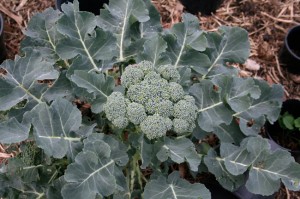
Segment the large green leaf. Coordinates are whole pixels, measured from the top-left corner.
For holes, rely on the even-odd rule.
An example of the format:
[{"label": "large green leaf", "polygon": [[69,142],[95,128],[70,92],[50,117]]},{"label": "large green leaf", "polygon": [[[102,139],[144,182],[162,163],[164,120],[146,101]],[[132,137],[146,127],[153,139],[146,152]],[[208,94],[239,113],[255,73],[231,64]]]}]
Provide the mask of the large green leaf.
[{"label": "large green leaf", "polygon": [[127,190],[127,185],[126,180],[121,170],[116,165],[126,165],[128,161],[128,157],[126,153],[125,146],[109,136],[102,134],[92,134],[85,140],[83,152],[79,153],[75,158],[75,162],[69,165],[65,174],[65,179],[67,183],[62,190],[62,194],[64,198],[79,198],[77,199],[86,198],[95,198],[97,194],[101,196],[108,196],[116,192],[120,191],[122,192]]},{"label": "large green leaf", "polygon": [[190,184],[188,181],[181,179],[178,172],[172,172],[168,177],[168,179],[162,176],[160,176],[156,179],[152,180],[146,184],[144,192],[144,198],[149,199],[204,199],[210,199],[211,195],[208,189],[203,185],[198,183]]},{"label": "large green leaf", "polygon": [[30,125],[22,124],[17,121],[16,118],[13,117],[7,121],[0,123],[0,141],[2,144],[6,144],[17,143],[25,140],[28,138],[30,127]]},{"label": "large green leaf", "polygon": [[74,150],[73,142],[79,142],[81,138],[73,136],[73,132],[78,130],[81,124],[82,119],[81,112],[75,107],[71,103],[64,99],[57,99],[52,103],[50,107],[44,103],[40,104],[33,109],[30,114],[32,123],[34,127],[34,132],[37,145],[45,151],[45,153],[56,158],[61,158],[68,154],[68,156],[73,158],[76,154]]},{"label": "large green leaf", "polygon": [[66,37],[61,39],[56,47],[57,52],[62,59],[69,59],[73,58],[78,55],[91,64],[93,68],[89,70],[103,70],[101,66],[99,66],[98,61],[103,60],[111,60],[115,55],[116,44],[116,40],[114,36],[110,33],[106,32],[99,28],[96,28],[96,17],[92,13],[79,11],[79,6],[77,0],[75,0],[73,5],[71,3],[62,5],[62,10],[64,11],[64,15],[58,20],[57,27],[58,31]]},{"label": "large green leaf", "polygon": [[298,163],[296,166],[294,159],[287,150],[277,150],[273,152],[270,150],[270,146],[267,140],[260,137],[252,137],[246,139],[242,142],[240,148],[228,143],[221,144],[221,157],[216,159],[217,161],[224,162],[226,169],[233,175],[241,175],[249,169],[249,177],[246,183],[246,188],[252,193],[264,195],[271,195],[279,189],[280,185],[280,179],[291,189],[296,190],[300,190],[299,184],[300,176],[300,172],[295,172],[299,167]]},{"label": "large green leaf", "polygon": [[75,74],[71,76],[71,79],[78,87],[86,89],[87,93],[91,93],[95,96],[92,102],[92,110],[94,113],[98,113],[102,112],[104,103],[106,102],[107,98],[108,95],[112,93],[115,86],[114,78],[110,76],[106,77],[103,73],[98,74],[93,72],[94,73],[89,73],[85,71],[76,71],[73,73]]},{"label": "large green leaf", "polygon": [[218,31],[218,33],[208,33],[207,38],[209,46],[207,53],[210,56],[211,62],[205,74],[203,74],[203,80],[207,75],[209,76],[210,71],[215,67],[226,65],[226,62],[235,63],[244,63],[248,57],[250,53],[250,44],[248,39],[248,35],[247,31],[241,28],[237,27],[231,27],[221,26]]},{"label": "large green leaf", "polygon": [[[129,57],[136,53],[132,45],[134,45],[131,40],[130,29],[132,24],[136,22],[145,22],[149,20],[149,13],[145,4],[142,0],[111,0],[109,4],[106,9],[101,11],[98,22],[98,26],[106,30],[111,32],[117,38],[117,42],[115,42],[118,48],[117,51],[117,56],[119,61],[125,61],[127,57]],[[135,47],[139,52],[142,47],[142,42],[138,47]]]},{"label": "large green leaf", "polygon": [[[264,124],[267,119],[271,123],[275,122],[278,118],[280,114],[281,107],[284,94],[283,89],[281,85],[275,85],[269,86],[268,83],[261,80],[255,80],[256,85],[258,85],[260,90],[262,94],[259,98],[252,101],[251,106],[247,109],[243,111],[236,113],[235,116],[239,118],[240,122],[240,127],[244,134],[249,136],[250,135],[257,135],[258,131]],[[253,125],[248,125],[250,120]],[[266,117],[262,117],[263,114]]]},{"label": "large green leaf", "polygon": [[140,53],[138,57],[139,62],[140,61],[147,60],[152,62],[154,66],[157,66],[169,63],[171,62],[168,56],[166,56],[167,43],[164,40],[161,36],[157,35],[155,35],[144,43],[143,48],[143,52]]},{"label": "large green leaf", "polygon": [[43,92],[48,88],[47,84],[39,83],[39,80],[52,79],[56,79],[58,76],[58,72],[52,67],[53,63],[46,61],[41,53],[35,50],[27,50],[24,57],[17,56],[14,61],[10,60],[5,61],[0,67],[5,70],[4,74],[1,74],[0,79],[0,111],[8,110],[19,103],[25,99],[29,101],[34,101],[37,103],[41,103],[42,101],[41,97]]},{"label": "large green leaf", "polygon": [[[165,32],[164,39],[167,41],[168,45],[167,53],[175,67],[182,65],[187,66],[194,68],[208,68],[210,61],[207,55],[201,53],[198,51],[204,51],[207,46],[207,41],[203,31],[199,27],[199,23],[198,19],[194,16],[190,14],[184,14],[182,23],[175,24],[170,30]],[[204,69],[199,69],[200,71]]]},{"label": "large green leaf", "polygon": [[22,50],[29,48],[34,48],[40,51],[46,57],[54,60],[55,62],[58,58],[56,48],[56,47],[60,39],[63,37],[57,30],[56,24],[61,15],[60,11],[56,10],[52,8],[47,8],[43,13],[38,13],[31,18],[24,33],[27,37],[22,42]]},{"label": "large green leaf", "polygon": [[109,152],[109,147],[105,142],[98,141],[99,147],[101,146],[103,154],[97,154],[93,152],[89,151],[79,153],[75,158],[75,162],[69,165],[65,173],[65,180],[68,182],[64,186],[62,190],[62,194],[64,198],[83,199],[81,198],[91,199],[95,199],[97,193],[106,196],[113,195],[116,184],[115,178],[112,174],[114,169],[114,160],[108,159],[110,151]]},{"label": "large green leaf", "polygon": [[163,162],[167,160],[170,156],[170,159],[177,163],[182,163],[186,161],[189,165],[191,170],[194,171],[198,171],[198,167],[201,161],[200,157],[197,153],[194,145],[190,140],[186,138],[182,138],[173,140],[166,137],[165,142],[162,146],[160,150],[157,154],[158,159]]},{"label": "large green leaf", "polygon": [[241,174],[242,175],[236,175],[236,176],[227,171],[226,166],[225,168],[224,162],[218,160],[218,157],[216,152],[212,149],[211,149],[205,157],[204,159],[204,163],[205,163],[209,171],[210,172],[215,175],[217,181],[225,188],[230,191],[234,191],[236,190],[245,183],[245,176]]},{"label": "large green leaf", "polygon": [[[225,75],[221,75],[214,78],[211,80],[203,80],[199,83],[192,85],[189,92],[195,97],[199,115],[197,120],[200,128],[208,132],[212,132],[214,128],[218,128],[220,124],[224,124],[229,125],[232,121],[233,117],[238,117],[240,121],[240,126],[243,133],[247,135],[247,129],[252,127],[252,132],[255,130],[257,136],[259,128],[264,124],[261,122],[255,122],[255,119],[259,118],[264,120],[266,118],[272,122],[277,118],[280,111],[280,97],[282,97],[283,91],[281,87],[275,85],[271,87],[261,81],[257,81],[250,78],[246,79]],[[249,123],[254,119],[254,123],[251,127]],[[243,124],[247,128],[243,128]]]}]

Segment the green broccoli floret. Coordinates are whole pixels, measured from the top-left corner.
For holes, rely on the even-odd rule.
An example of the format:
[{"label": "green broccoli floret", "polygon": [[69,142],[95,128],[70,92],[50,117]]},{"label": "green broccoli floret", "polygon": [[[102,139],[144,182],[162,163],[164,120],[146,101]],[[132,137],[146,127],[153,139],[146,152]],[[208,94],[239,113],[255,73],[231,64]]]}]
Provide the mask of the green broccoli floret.
[{"label": "green broccoli floret", "polygon": [[128,118],[126,117],[117,117],[119,118],[114,118],[116,119],[112,120],[113,125],[114,125],[119,128],[121,129],[126,127],[129,123]]},{"label": "green broccoli floret", "polygon": [[121,84],[125,87],[127,88],[132,85],[135,84],[139,83],[143,78],[144,76],[144,74],[142,70],[132,65],[129,65],[125,70],[122,76],[121,77]]},{"label": "green broccoli floret", "polygon": [[173,121],[173,127],[175,132],[179,134],[181,134],[187,132],[188,132],[189,128],[189,124],[190,125],[186,120],[180,119],[175,118]]},{"label": "green broccoli floret", "polygon": [[163,117],[157,114],[153,114],[155,115],[149,116],[141,123],[141,129],[149,139],[153,139],[161,137],[165,135],[168,129],[169,125],[168,121]]},{"label": "green broccoli floret", "polygon": [[144,106],[140,104],[134,102],[129,104],[128,103],[127,110],[127,114],[129,119],[133,124],[137,125],[139,124],[146,119],[147,116],[145,110]]},{"label": "green broccoli floret", "polygon": [[172,82],[170,83],[169,84],[169,94],[171,101],[176,102],[183,98],[185,95],[184,91],[181,85],[177,83],[173,82]]},{"label": "green broccoli floret", "polygon": [[127,126],[128,122],[128,120],[127,119],[127,124],[125,119],[122,120],[121,118],[126,118],[126,102],[125,98],[123,94],[119,92],[114,92],[109,96],[107,98],[107,102],[104,106],[104,111],[108,120],[112,121],[114,125],[120,128],[124,128]]},{"label": "green broccoli floret", "polygon": [[195,100],[192,96],[186,95],[181,85],[177,83],[180,79],[179,72],[172,65],[167,65],[155,68],[151,62],[147,61],[144,61],[134,66],[130,66],[126,68],[121,78],[121,82],[125,89],[125,94],[117,93],[113,93],[108,98],[104,109],[108,119],[116,126],[123,129],[130,122],[137,126],[139,125],[143,133],[150,139],[154,139],[160,137],[165,136],[167,131],[172,130],[179,134],[192,131],[195,127],[195,122],[197,114],[196,109]]},{"label": "green broccoli floret", "polygon": [[177,118],[182,119],[188,122],[189,123],[194,123],[195,120],[197,116],[197,111],[196,113],[197,108],[195,104],[185,100],[181,100],[175,104],[174,107],[174,117]]},{"label": "green broccoli floret", "polygon": [[149,72],[154,71],[154,67],[152,62],[148,61],[144,61],[140,62],[137,66],[139,68],[144,72],[144,75],[147,75]]},{"label": "green broccoli floret", "polygon": [[157,70],[162,76],[165,79],[171,82],[177,82],[177,84],[180,80],[180,75],[178,71],[174,66],[170,65],[162,65],[164,66],[160,66]]}]

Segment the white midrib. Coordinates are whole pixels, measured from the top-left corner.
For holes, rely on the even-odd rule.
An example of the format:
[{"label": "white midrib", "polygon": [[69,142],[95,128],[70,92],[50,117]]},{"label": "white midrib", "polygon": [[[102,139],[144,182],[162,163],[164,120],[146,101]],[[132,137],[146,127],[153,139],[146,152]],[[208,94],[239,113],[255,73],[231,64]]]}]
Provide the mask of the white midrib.
[{"label": "white midrib", "polygon": [[209,68],[207,71],[206,75],[204,75],[203,74],[202,79],[205,79],[207,74],[209,73],[219,60],[223,53],[226,47],[228,41],[227,40],[224,46],[219,54],[213,63]]},{"label": "white midrib", "polygon": [[165,145],[163,147],[168,150],[173,154],[179,158],[182,159],[182,157],[177,154],[168,147]]},{"label": "white midrib", "polygon": [[172,184],[169,186],[171,188],[173,196],[174,196],[174,199],[177,199],[176,193]]},{"label": "white midrib", "polygon": [[110,160],[109,162],[93,172],[85,179],[78,185],[80,186],[87,181],[87,180],[98,172],[104,169],[110,165],[114,163],[114,160]]},{"label": "white midrib", "polygon": [[[255,170],[268,173],[278,176],[286,178],[290,178],[289,176],[280,174],[280,173],[275,172],[264,169],[258,167],[252,166],[251,168]],[[233,164],[234,164],[245,167],[249,167],[250,165],[245,164],[241,163],[231,160],[229,162]],[[223,158],[217,157],[216,160],[225,162],[225,158]]]},{"label": "white midrib", "polygon": [[123,48],[124,43],[125,31],[127,18],[128,10],[128,5],[129,1],[127,1],[126,6],[125,12],[125,16],[123,22],[121,34],[120,43],[120,61],[124,61]]},{"label": "white midrib", "polygon": [[98,68],[92,57],[89,52],[85,44],[81,35],[80,30],[77,24],[77,20],[75,15],[74,17],[75,21],[75,23],[74,23],[77,30],[78,36],[79,34],[79,39],[89,59],[95,70],[98,71]]},{"label": "white midrib", "polygon": [[179,53],[175,64],[174,66],[176,69],[178,65],[180,60],[183,53],[183,51],[185,47],[186,40],[187,36],[187,29],[184,35],[184,38],[181,49],[180,48],[180,53]]},{"label": "white midrib", "polygon": [[105,97],[107,98],[108,96],[100,90],[94,85],[85,80],[81,78],[81,79],[93,88]]},{"label": "white midrib", "polygon": [[53,136],[38,136],[39,138],[50,139],[61,139],[66,140],[72,142],[80,141],[82,139],[80,138],[67,137]]}]

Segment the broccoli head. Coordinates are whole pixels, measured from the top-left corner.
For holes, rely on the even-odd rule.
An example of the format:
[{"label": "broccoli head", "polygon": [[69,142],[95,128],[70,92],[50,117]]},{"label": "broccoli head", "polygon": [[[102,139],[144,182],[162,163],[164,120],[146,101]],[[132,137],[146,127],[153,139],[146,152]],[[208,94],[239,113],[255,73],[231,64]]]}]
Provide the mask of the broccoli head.
[{"label": "broccoli head", "polygon": [[180,75],[176,68],[171,65],[165,65],[157,67],[154,67],[152,62],[147,61],[143,61],[138,64],[126,67],[121,79],[121,83],[125,88],[125,93],[114,92],[107,98],[107,102],[104,107],[107,118],[109,120],[118,128],[125,128],[130,122],[137,126],[139,126],[141,130],[149,139],[153,139],[165,136],[167,131],[172,130],[179,134],[188,132],[192,132],[195,127],[195,122],[197,115],[197,108],[195,104],[195,99],[191,96],[185,93],[182,86],[178,83],[180,79]]}]

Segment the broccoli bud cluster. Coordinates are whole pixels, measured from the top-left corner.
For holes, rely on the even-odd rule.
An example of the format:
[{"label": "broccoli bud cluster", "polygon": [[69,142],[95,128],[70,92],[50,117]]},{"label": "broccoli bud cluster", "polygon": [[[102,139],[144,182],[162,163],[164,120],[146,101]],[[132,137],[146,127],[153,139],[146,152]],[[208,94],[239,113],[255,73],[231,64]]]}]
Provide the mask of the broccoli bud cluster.
[{"label": "broccoli bud cluster", "polygon": [[197,115],[197,108],[195,104],[195,100],[191,95],[186,95],[182,87],[179,83],[180,79],[180,75],[176,68],[171,65],[164,65],[157,68],[154,67],[152,62],[147,61],[143,61],[136,65],[129,65],[125,70],[121,78],[121,83],[125,88],[125,94],[118,92],[114,92],[107,98],[107,102],[104,106],[104,111],[108,119],[118,128],[125,128],[130,122],[135,125],[139,125],[143,133],[150,139],[154,139],[160,137],[165,136],[167,131],[172,130],[178,134],[182,134],[188,132],[192,132],[195,127],[195,122]]}]

